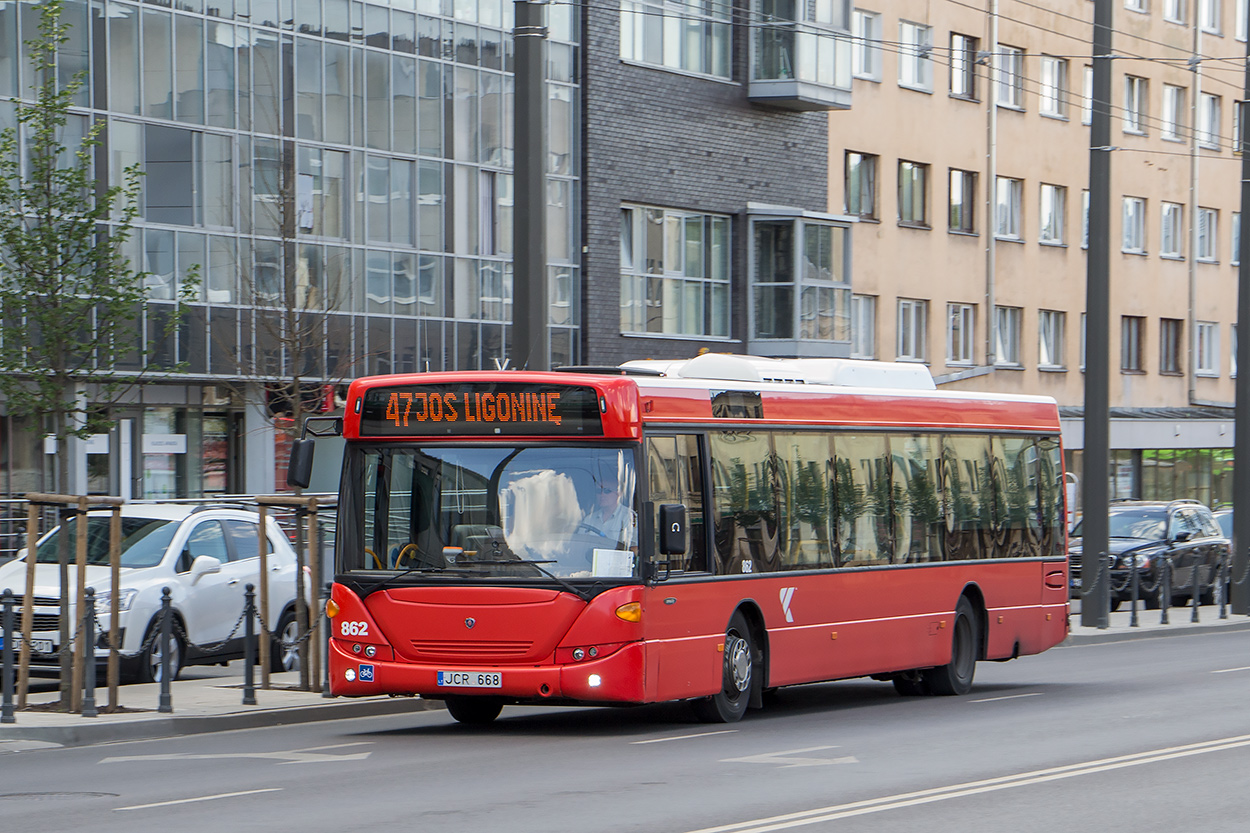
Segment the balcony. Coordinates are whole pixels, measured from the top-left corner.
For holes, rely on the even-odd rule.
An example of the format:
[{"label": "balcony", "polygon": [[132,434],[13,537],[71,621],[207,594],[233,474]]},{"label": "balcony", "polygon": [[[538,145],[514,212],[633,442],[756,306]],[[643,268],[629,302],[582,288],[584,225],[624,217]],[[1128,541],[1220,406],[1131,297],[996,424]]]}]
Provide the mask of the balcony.
[{"label": "balcony", "polygon": [[784,109],[800,111],[850,109],[852,89],[851,54],[852,41],[849,34],[828,27],[793,21],[766,20],[756,26],[752,36],[751,73],[748,91],[749,99],[755,103]]}]

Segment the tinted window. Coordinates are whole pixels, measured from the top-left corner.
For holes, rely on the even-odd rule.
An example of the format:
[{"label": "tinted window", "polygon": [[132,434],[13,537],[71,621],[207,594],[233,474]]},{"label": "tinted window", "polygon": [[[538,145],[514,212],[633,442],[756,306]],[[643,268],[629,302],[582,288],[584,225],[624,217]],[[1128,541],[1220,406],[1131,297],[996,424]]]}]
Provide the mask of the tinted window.
[{"label": "tinted window", "polygon": [[[259,527],[257,523],[238,520],[222,520],[225,530],[231,541],[234,560],[240,560],[258,557]],[[272,543],[267,539],[267,553],[272,553],[274,549]]]},{"label": "tinted window", "polygon": [[225,537],[220,522],[215,520],[211,520],[199,524],[193,529],[181,554],[176,568],[178,572],[188,572],[197,557],[207,555],[216,558],[225,563],[228,559]]},{"label": "tinted window", "polygon": [[908,437],[891,437],[893,491],[895,503],[896,563],[910,563],[942,560],[941,540],[942,510],[942,496],[939,483],[941,444],[938,437],[927,435],[915,435]]},{"label": "tinted window", "polygon": [[887,438],[883,435],[839,434],[835,440],[835,494],[840,565],[845,566],[860,566],[889,563],[893,552],[890,483],[890,460]]},{"label": "tinted window", "polygon": [[712,455],[715,541],[721,572],[733,574],[777,570],[780,564],[774,469],[768,432],[726,431],[709,434],[709,441]]},{"label": "tinted window", "polygon": [[656,508],[665,503],[681,503],[687,507],[687,550],[684,556],[674,556],[669,569],[689,571],[703,571],[707,569],[705,546],[705,526],[702,496],[702,473],[697,437],[690,434],[666,437],[650,437],[647,443],[647,462],[649,497]]},{"label": "tinted window", "polygon": [[[152,567],[158,565],[179,526],[178,522],[158,519],[123,517],[121,521],[120,566],[128,568]],[[110,519],[106,517],[90,517],[87,524],[87,564],[92,565],[109,565]],[[37,563],[58,563],[59,530],[38,547]],[[75,561],[77,541],[77,518],[65,524],[70,564]]]},{"label": "tinted window", "polygon": [[1111,511],[1109,518],[1109,537],[1119,537],[1161,539],[1165,537],[1167,518],[1166,507],[1122,507]]},{"label": "tinted window", "polygon": [[830,438],[825,433],[779,433],[774,435],[775,456],[778,468],[780,491],[780,541],[782,569],[808,569],[834,566],[830,453]]}]

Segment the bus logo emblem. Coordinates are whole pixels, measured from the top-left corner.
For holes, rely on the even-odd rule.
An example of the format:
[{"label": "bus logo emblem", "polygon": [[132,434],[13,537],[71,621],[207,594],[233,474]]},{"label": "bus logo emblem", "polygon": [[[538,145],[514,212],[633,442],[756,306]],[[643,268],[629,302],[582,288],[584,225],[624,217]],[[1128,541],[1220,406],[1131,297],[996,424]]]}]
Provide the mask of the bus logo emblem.
[{"label": "bus logo emblem", "polygon": [[471,629],[476,625],[475,619],[470,617],[465,619],[465,625],[467,629]]},{"label": "bus logo emblem", "polygon": [[796,588],[794,587],[784,587],[780,589],[780,601],[785,617],[785,621],[791,623],[794,621],[790,607],[790,604]]}]

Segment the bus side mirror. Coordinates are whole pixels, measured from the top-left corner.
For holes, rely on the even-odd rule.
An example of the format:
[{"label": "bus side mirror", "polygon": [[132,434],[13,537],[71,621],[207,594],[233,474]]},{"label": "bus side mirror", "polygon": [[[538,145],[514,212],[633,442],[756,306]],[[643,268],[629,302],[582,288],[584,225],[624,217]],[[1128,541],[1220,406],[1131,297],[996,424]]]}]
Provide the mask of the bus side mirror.
[{"label": "bus side mirror", "polygon": [[312,437],[294,440],[291,447],[286,480],[289,487],[308,488],[311,481],[315,441]]},{"label": "bus side mirror", "polygon": [[659,550],[662,555],[682,555],[687,551],[686,507],[682,504],[661,504],[658,509]]}]

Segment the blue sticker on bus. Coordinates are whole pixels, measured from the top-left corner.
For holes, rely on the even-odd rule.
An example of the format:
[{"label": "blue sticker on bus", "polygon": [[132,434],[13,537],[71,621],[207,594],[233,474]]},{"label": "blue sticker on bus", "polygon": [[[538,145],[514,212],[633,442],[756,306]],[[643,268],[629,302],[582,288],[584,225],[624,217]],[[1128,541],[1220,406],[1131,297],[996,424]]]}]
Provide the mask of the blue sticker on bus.
[{"label": "blue sticker on bus", "polygon": [[360,665],[358,669],[358,678],[360,682],[374,682],[374,665]]}]

